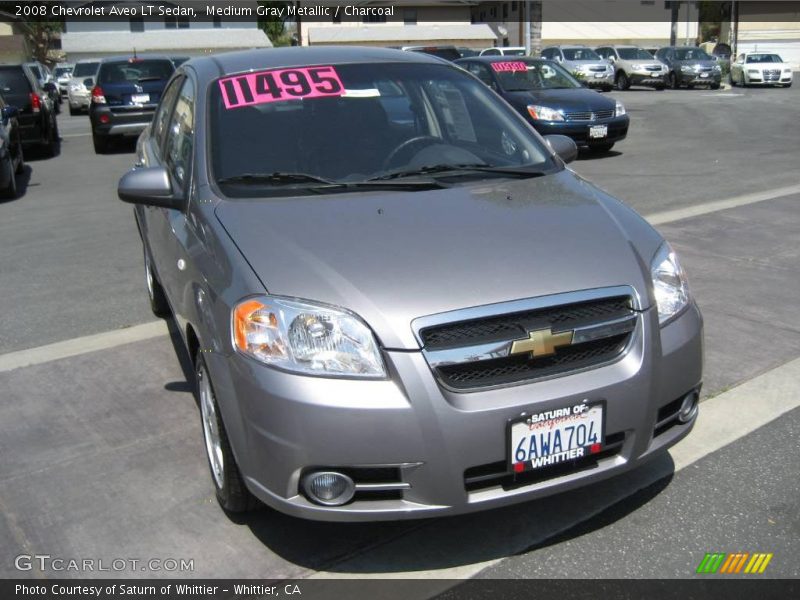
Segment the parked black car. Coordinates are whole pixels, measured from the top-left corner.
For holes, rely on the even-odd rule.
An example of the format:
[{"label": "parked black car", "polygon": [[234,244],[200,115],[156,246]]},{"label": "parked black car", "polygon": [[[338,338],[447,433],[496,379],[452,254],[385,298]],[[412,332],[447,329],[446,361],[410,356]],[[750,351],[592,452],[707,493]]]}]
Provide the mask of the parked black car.
[{"label": "parked black car", "polygon": [[456,64],[476,76],[498,93],[543,135],[560,134],[572,138],[578,146],[601,152],[610,150],[616,142],[623,140],[627,135],[629,120],[624,107],[619,101],[587,88],[558,64],[553,61],[523,57],[475,57],[457,60]]},{"label": "parked black car", "polygon": [[24,170],[24,162],[20,128],[18,118],[19,111],[16,107],[9,105],[0,96],[0,198],[16,198],[18,194],[16,176]]},{"label": "parked black car", "polygon": [[721,67],[714,59],[699,47],[691,46],[671,46],[660,48],[655,56],[669,67],[668,81],[671,89],[677,89],[683,85],[690,89],[697,85],[707,86],[711,89],[719,89],[721,81]]},{"label": "parked black car", "polygon": [[58,150],[59,141],[58,126],[55,114],[55,107],[47,92],[40,86],[35,76],[25,65],[0,65],[0,93],[7,104],[18,109],[17,120],[19,125],[21,142],[23,147],[40,146],[50,155],[55,155]]},{"label": "parked black car", "polygon": [[96,83],[92,90],[89,111],[95,152],[99,154],[106,153],[110,137],[138,136],[151,121],[164,89],[175,69],[172,59],[165,57],[147,57],[108,58],[102,60],[98,71]]}]

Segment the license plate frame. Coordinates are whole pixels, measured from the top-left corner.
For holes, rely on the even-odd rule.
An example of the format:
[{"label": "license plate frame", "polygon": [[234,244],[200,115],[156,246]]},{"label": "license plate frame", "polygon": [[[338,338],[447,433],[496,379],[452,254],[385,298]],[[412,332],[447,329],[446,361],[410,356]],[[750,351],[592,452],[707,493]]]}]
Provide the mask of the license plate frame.
[{"label": "license plate frame", "polygon": [[133,104],[140,105],[146,104],[150,102],[150,94],[133,94],[131,97],[131,101]]},{"label": "license plate frame", "polygon": [[[564,464],[602,452],[605,445],[607,410],[607,404],[605,400],[586,401],[561,408],[559,410],[570,409],[569,421],[563,421],[564,417],[557,417],[541,420],[534,424],[543,429],[548,428],[552,432],[556,426],[558,432],[562,431],[557,420],[562,420],[564,428],[570,427],[565,423],[574,423],[576,427],[587,422],[599,423],[599,433],[595,441],[589,440],[587,431],[586,443],[581,446],[574,445],[569,449],[556,453],[549,452],[544,456],[537,458],[546,458],[552,456],[561,456],[562,458],[551,463],[534,465],[529,453],[527,459],[523,461],[516,461],[514,456],[518,443],[519,436],[515,436],[515,426],[518,431],[524,431],[526,426],[530,432],[529,420],[549,411],[536,411],[508,420],[506,424],[506,460],[508,473],[517,475],[526,472],[537,471],[552,465]],[[580,407],[584,407],[583,412],[579,413],[574,412]],[[577,439],[577,430],[574,435]]]},{"label": "license plate frame", "polygon": [[608,126],[604,124],[600,125],[594,125],[589,127],[588,134],[590,139],[600,139],[608,137]]}]

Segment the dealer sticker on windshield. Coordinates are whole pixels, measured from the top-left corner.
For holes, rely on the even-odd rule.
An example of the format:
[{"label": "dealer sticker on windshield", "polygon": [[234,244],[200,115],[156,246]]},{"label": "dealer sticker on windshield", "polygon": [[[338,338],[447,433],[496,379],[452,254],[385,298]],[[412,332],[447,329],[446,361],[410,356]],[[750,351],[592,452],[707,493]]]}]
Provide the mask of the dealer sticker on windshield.
[{"label": "dealer sticker on windshield", "polygon": [[512,471],[517,473],[572,461],[600,452],[604,441],[604,402],[592,404],[582,403],[577,405],[531,414],[510,421],[508,426],[509,464]]},{"label": "dealer sticker on windshield", "polygon": [[494,71],[499,72],[527,71],[527,66],[525,62],[519,61],[503,61],[497,62],[490,63]]},{"label": "dealer sticker on windshield", "polygon": [[227,77],[219,80],[219,84],[226,109],[230,109],[259,104],[297,99],[344,96],[344,87],[334,66],[316,66],[314,67],[298,67],[282,69],[273,69]]}]

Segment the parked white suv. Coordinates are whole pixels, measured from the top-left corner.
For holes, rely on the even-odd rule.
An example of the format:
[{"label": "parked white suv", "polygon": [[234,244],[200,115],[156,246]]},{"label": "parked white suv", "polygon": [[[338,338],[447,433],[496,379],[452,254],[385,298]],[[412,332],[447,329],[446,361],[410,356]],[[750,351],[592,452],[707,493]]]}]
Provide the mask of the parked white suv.
[{"label": "parked white suv", "polygon": [[541,54],[542,58],[553,60],[558,62],[569,71],[584,81],[585,84],[591,87],[598,87],[606,91],[613,89],[614,79],[614,70],[611,64],[602,58],[592,49],[582,45],[561,45],[548,47],[542,50]]}]

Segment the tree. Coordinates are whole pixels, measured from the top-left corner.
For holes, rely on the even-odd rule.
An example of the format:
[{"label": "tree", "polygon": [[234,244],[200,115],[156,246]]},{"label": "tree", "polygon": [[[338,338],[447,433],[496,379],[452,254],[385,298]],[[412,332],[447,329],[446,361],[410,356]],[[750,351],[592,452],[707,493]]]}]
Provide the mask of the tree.
[{"label": "tree", "polygon": [[278,9],[282,9],[280,12],[284,15],[283,17],[275,16],[273,12],[269,14],[258,17],[258,27],[263,30],[274,46],[280,46],[289,45],[290,41],[289,37],[286,33],[286,8],[294,2],[284,1],[259,1],[258,4],[267,8]]},{"label": "tree", "polygon": [[15,32],[23,35],[33,58],[38,61],[45,63],[49,61],[49,53],[65,28],[62,21],[47,21],[38,19],[28,20],[21,20],[16,17],[16,13],[18,2],[5,2],[0,2],[0,18],[11,23]]}]

